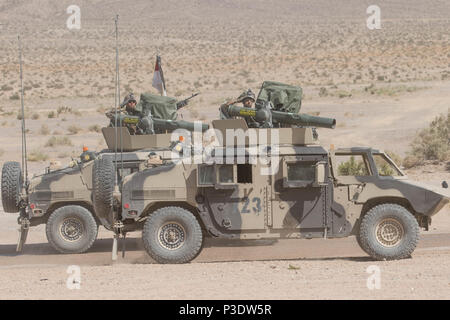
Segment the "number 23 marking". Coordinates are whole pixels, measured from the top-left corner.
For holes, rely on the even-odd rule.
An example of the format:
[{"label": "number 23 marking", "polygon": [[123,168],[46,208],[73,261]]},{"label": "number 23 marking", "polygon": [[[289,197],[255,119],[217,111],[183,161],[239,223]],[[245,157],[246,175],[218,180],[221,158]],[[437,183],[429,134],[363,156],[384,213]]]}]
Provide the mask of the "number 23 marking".
[{"label": "number 23 marking", "polygon": [[[261,211],[261,199],[258,197],[254,197],[251,202],[253,203],[252,210],[258,216]],[[244,205],[241,211],[242,214],[251,213],[251,212],[248,207],[250,203],[250,200],[247,196],[245,199]]]}]

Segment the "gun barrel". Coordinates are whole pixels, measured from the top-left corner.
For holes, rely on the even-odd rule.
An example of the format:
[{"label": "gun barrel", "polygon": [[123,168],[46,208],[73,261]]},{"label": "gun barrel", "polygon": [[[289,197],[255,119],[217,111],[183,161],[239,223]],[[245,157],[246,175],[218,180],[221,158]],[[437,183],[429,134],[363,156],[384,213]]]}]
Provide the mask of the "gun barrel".
[{"label": "gun barrel", "polygon": [[188,104],[188,101],[198,95],[200,93],[196,93],[194,94],[193,94],[189,97],[183,100],[181,100],[176,103],[177,109],[178,110],[184,107]]},{"label": "gun barrel", "polygon": [[[169,130],[184,129],[190,131],[194,131],[196,126],[196,123],[182,120],[167,120],[154,118],[153,120],[155,129],[164,130]],[[209,129],[209,125],[204,123],[200,123],[200,127],[202,131],[203,132]]]},{"label": "gun barrel", "polygon": [[272,111],[272,118],[277,121],[281,123],[296,125],[308,126],[313,127],[318,127],[334,129],[336,125],[336,119],[324,117],[313,116],[306,114],[299,114],[289,113],[277,111]]},{"label": "gun barrel", "polygon": [[[313,116],[305,114],[297,114],[278,111],[271,110],[272,119],[280,123],[286,124],[316,127],[331,128],[331,129],[335,128],[336,124],[336,120],[332,118],[321,117]],[[228,107],[228,112],[231,116],[252,117],[257,121],[261,121],[262,122],[267,120],[269,116],[266,109],[257,109],[242,107],[232,105]]]},{"label": "gun barrel", "polygon": [[[194,131],[196,128],[196,123],[182,120],[169,120],[154,118],[152,118],[154,128],[163,131],[172,131],[180,128],[185,129],[189,131]],[[140,122],[140,117],[131,115],[119,114],[118,116],[117,123],[119,124],[120,122],[125,125],[129,124],[132,125],[136,125]],[[200,127],[203,132],[209,129],[209,125],[204,123],[200,123]],[[114,115],[111,115],[111,119],[114,120]]]}]

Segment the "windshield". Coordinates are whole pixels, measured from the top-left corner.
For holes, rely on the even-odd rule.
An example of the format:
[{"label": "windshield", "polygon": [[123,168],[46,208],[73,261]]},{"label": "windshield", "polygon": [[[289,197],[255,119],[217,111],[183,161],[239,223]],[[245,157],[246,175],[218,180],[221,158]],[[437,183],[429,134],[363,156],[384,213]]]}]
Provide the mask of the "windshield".
[{"label": "windshield", "polygon": [[389,158],[386,154],[382,153],[376,153],[378,154],[373,154],[374,161],[377,168],[378,174],[381,176],[404,176],[404,174],[398,167],[394,162],[393,160]]}]

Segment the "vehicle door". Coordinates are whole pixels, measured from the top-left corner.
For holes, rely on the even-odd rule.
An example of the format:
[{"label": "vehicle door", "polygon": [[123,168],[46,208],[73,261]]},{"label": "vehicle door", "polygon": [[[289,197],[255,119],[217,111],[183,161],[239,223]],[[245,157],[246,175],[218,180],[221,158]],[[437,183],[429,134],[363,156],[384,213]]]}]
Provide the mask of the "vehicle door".
[{"label": "vehicle door", "polygon": [[347,201],[357,201],[360,194],[368,182],[373,182],[373,174],[372,169],[375,165],[371,165],[372,158],[368,156],[367,152],[330,152],[331,167],[336,186],[336,191],[344,190],[344,193],[348,195]]},{"label": "vehicle door", "polygon": [[268,176],[261,175],[259,164],[254,164],[244,163],[242,164],[234,163],[228,164],[200,165],[198,171],[198,187],[203,189],[206,202],[212,215],[217,228],[222,231],[241,232],[262,231],[265,227],[265,216],[267,212],[267,204],[269,200],[267,193],[267,187],[270,187]]},{"label": "vehicle door", "polygon": [[327,212],[329,187],[328,180],[328,175],[329,169],[326,155],[304,155],[300,156],[287,156],[281,157],[281,161],[278,172],[273,177],[272,197],[273,229],[292,229],[292,232],[300,232],[313,233],[318,232],[323,233],[327,225]]}]

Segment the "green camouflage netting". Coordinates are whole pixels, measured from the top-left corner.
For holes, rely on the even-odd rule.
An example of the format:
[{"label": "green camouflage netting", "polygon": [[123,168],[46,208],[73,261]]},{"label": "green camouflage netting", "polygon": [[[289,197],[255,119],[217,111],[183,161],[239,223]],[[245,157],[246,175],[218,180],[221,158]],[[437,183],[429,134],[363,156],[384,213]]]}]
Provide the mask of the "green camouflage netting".
[{"label": "green camouflage netting", "polygon": [[259,101],[271,101],[274,106],[274,110],[293,113],[298,113],[301,107],[302,91],[301,87],[289,85],[277,82],[271,81],[265,81],[262,85],[259,93],[257,99],[257,103]]},{"label": "green camouflage netting", "polygon": [[140,97],[139,108],[142,110],[150,109],[153,118],[169,120],[176,120],[177,116],[177,108],[176,104],[177,100],[174,98],[163,96],[156,95],[149,93],[143,93]]}]

